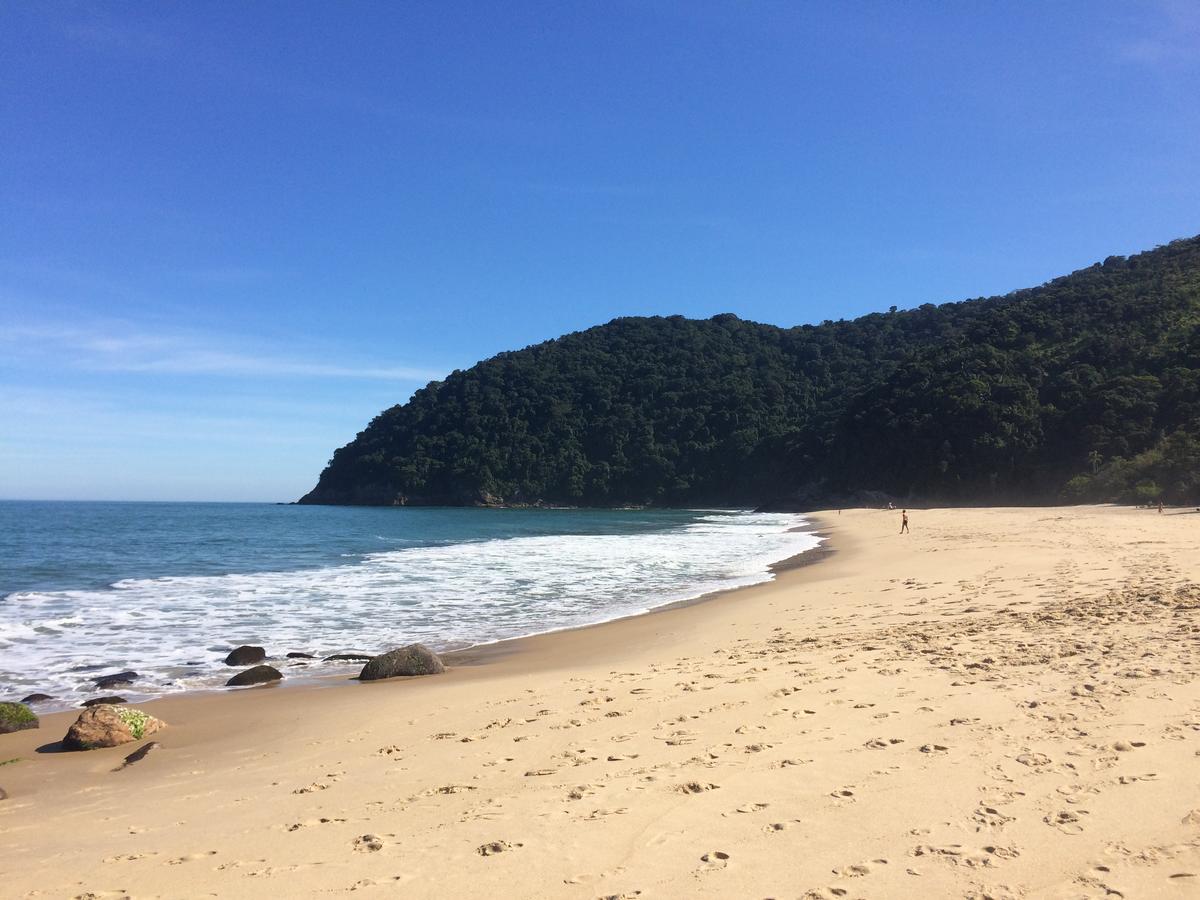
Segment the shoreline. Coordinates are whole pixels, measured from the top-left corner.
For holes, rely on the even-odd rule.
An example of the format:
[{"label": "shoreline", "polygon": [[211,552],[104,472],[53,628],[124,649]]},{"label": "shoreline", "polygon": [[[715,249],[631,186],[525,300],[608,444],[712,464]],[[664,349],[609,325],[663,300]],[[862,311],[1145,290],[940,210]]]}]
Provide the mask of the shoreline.
[{"label": "shoreline", "polygon": [[[440,654],[444,662],[451,666],[472,666],[487,665],[499,659],[526,652],[528,642],[574,632],[584,632],[623,622],[680,610],[725,599],[730,599],[739,593],[775,583],[782,573],[798,570],[826,559],[835,552],[828,529],[822,525],[816,530],[792,529],[820,538],[821,544],[768,565],[769,578],[755,583],[706,592],[691,598],[663,603],[645,610],[598,622],[574,626],[494,641]],[[818,525],[816,514],[805,514],[812,524]]]},{"label": "shoreline", "polygon": [[[783,572],[811,564],[825,557],[830,551],[828,536],[818,522],[815,514],[802,514],[805,524],[786,529],[790,532],[812,535],[820,541],[816,546],[767,565],[763,580],[705,592],[684,599],[667,601],[645,609],[593,622],[559,627],[439,652],[440,656],[447,666],[482,666],[523,651],[525,641],[568,632],[594,628],[625,620],[708,602],[729,594],[771,583]],[[269,656],[262,662],[279,668],[284,676],[283,681],[245,688],[231,688],[222,684],[160,693],[128,701],[125,705],[132,707],[197,696],[208,697],[257,690],[297,690],[315,688],[323,689],[357,683],[357,675],[362,663],[349,663],[340,671],[306,672],[303,666],[293,667],[281,656]],[[34,705],[33,710],[41,718],[67,713],[77,716],[84,709],[79,704],[63,708],[53,708],[42,714]],[[228,673],[223,672],[217,677],[232,676],[247,667],[228,667]],[[122,694],[121,688],[114,688],[109,694]],[[12,701],[19,701],[19,695],[13,694]],[[124,693],[137,693],[132,688]],[[392,647],[378,650],[383,653]]]},{"label": "shoreline", "polygon": [[[345,674],[331,672],[309,675],[286,675],[282,681],[242,688],[220,686],[167,693],[122,704],[136,709],[146,705],[152,714],[169,722],[178,705],[189,711],[193,704],[220,704],[222,700],[241,696],[278,695],[291,703],[301,702],[301,695],[318,691],[323,693],[334,689],[373,688],[387,684],[394,686],[405,684],[414,689],[431,681],[470,671],[483,678],[492,669],[506,663],[521,672],[520,657],[531,656],[525,662],[530,671],[548,668],[545,659],[558,659],[555,646],[560,637],[574,645],[594,632],[625,627],[630,623],[724,600],[732,600],[736,595],[775,584],[784,573],[796,572],[833,555],[834,547],[828,527],[818,521],[818,514],[804,514],[808,522],[817,527],[811,531],[801,528],[793,529],[822,539],[817,546],[768,565],[770,577],[759,582],[704,593],[688,599],[667,602],[645,610],[593,623],[567,627],[480,644],[439,654],[448,669],[443,675],[424,678],[401,678],[365,683],[357,679],[360,663],[348,664]],[[84,708],[76,706],[37,715],[42,723],[52,722],[64,732]],[[38,748],[39,753],[55,753],[59,750]],[[231,676],[244,667],[228,667]]]},{"label": "shoreline", "polygon": [[14,897],[358,896],[594,897],[929,897],[1188,896],[1200,878],[1200,786],[1190,775],[1200,754],[1200,559],[1191,519],[1106,506],[924,510],[910,516],[913,534],[900,536],[888,510],[825,511],[813,519],[830,550],[765,582],[693,603],[570,630],[517,639],[482,665],[460,660],[443,676],[373,682],[337,692],[319,684],[169,697],[147,707],[168,723],[153,754],[123,770],[121,760],[146,741],[106,750],[53,752],[75,710],[45,716],[40,730],[0,736],[0,808],[0,857],[9,862],[6,889]]}]

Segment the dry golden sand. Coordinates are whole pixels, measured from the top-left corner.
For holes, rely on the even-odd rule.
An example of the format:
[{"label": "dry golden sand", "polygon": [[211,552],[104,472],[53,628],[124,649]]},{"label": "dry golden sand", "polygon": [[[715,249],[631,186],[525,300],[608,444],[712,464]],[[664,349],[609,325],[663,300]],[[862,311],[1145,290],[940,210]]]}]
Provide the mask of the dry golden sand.
[{"label": "dry golden sand", "polygon": [[0,894],[6,897],[297,897],[351,892],[412,897],[1198,897],[1200,882],[1200,515],[1105,508],[914,511],[911,536],[898,536],[898,513],[855,511],[820,515],[837,551],[815,565],[785,572],[774,582],[684,608],[521,642],[515,652],[429,680],[326,688],[265,689],[158,701],[149,708],[170,723],[156,752],[122,771],[113,771],[132,747],[72,754],[33,752],[65,731],[69,715],[46,716],[41,731],[0,736],[0,759],[24,758],[0,769]]}]

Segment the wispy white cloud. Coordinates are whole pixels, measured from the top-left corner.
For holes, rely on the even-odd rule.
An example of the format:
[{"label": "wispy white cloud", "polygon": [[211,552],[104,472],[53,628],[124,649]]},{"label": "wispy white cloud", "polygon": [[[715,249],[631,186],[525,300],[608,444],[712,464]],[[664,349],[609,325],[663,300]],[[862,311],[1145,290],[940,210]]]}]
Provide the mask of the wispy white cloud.
[{"label": "wispy white cloud", "polygon": [[1151,8],[1138,16],[1141,33],[1132,32],[1117,45],[1117,55],[1121,60],[1157,69],[1200,66],[1200,5],[1193,0],[1158,0]]},{"label": "wispy white cloud", "polygon": [[256,348],[230,347],[234,340],[209,336],[166,334],[113,326],[73,327],[39,324],[0,324],[0,343],[13,358],[48,357],[58,364],[89,371],[235,377],[368,379],[404,382],[422,382],[442,377],[445,372],[414,366],[381,364],[377,362],[350,362],[295,358]]},{"label": "wispy white cloud", "polygon": [[47,453],[52,446],[58,451],[63,445],[124,446],[135,440],[150,440],[172,444],[188,441],[227,445],[312,443],[319,439],[315,434],[319,420],[278,413],[267,415],[262,412],[220,415],[199,404],[192,404],[182,417],[179,411],[139,407],[127,398],[83,390],[13,388],[0,384],[0,418],[17,424],[0,435],[0,453],[22,447]]},{"label": "wispy white cloud", "polygon": [[291,360],[277,357],[260,357],[214,350],[183,350],[148,359],[120,358],[114,357],[97,363],[97,368],[110,371],[237,376],[354,378],[402,381],[426,381],[438,378],[445,374],[415,367],[345,365]]},{"label": "wispy white cloud", "polygon": [[115,393],[79,386],[60,388],[8,386],[0,382],[0,420],[9,426],[0,430],[0,498],[121,499],[166,499],[170,498],[292,500],[311,486],[333,447],[343,443],[369,413],[325,412],[285,398],[247,405],[238,397],[178,395],[150,400],[141,394]]}]

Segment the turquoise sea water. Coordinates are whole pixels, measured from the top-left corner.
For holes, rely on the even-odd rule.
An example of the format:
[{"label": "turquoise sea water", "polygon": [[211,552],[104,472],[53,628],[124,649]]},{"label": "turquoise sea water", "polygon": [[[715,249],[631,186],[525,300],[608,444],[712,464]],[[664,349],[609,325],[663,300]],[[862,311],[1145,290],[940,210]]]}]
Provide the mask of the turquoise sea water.
[{"label": "turquoise sea water", "polygon": [[[324,656],[343,651],[374,652],[417,640],[445,650],[611,619],[718,590],[767,580],[769,564],[815,547],[819,539],[800,530],[804,519],[794,515],[720,511],[491,510],[487,509],[310,507],[258,504],[0,502],[0,700],[38,691],[53,694],[62,707],[92,696],[91,680],[96,674],[133,668],[139,680],[119,693],[131,699],[220,686],[232,672],[220,663],[228,649],[242,643],[262,644],[273,657],[297,650]],[[331,663],[290,664],[288,675],[348,671]]]}]

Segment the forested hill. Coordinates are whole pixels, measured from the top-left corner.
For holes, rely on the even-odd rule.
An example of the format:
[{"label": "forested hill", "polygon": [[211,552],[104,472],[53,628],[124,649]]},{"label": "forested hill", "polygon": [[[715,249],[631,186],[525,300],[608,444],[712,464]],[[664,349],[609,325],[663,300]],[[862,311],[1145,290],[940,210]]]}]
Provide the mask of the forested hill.
[{"label": "forested hill", "polygon": [[1183,240],[1131,257],[1114,257],[1036,288],[993,297],[785,329],[720,315],[711,319],[625,318],[482,362],[417,391],[408,403],[387,409],[335,455],[303,503],[374,504],[545,503],[579,505],[750,505],[829,500],[867,491],[946,502],[1129,500],[1200,501],[1200,237]]}]

